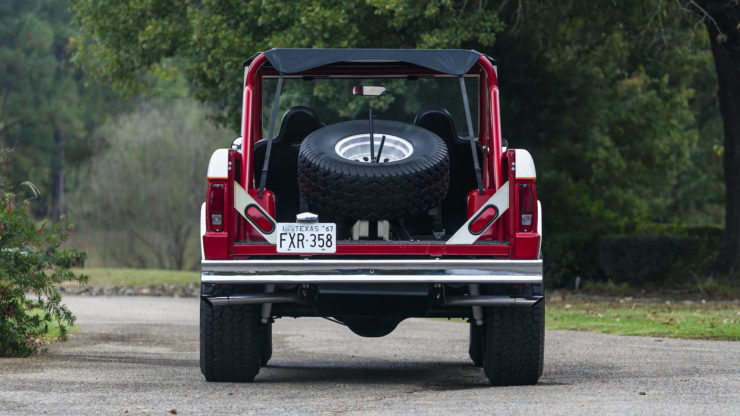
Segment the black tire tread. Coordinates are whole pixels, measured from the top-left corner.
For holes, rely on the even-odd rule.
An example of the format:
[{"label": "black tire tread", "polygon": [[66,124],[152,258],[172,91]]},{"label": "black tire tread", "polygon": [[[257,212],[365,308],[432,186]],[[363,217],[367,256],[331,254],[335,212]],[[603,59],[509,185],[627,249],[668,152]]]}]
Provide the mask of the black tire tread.
[{"label": "black tire tread", "polygon": [[241,305],[215,306],[201,298],[200,321],[200,342],[201,370],[207,381],[226,382],[252,382],[260,369],[263,339],[259,321],[259,307],[254,305]]},{"label": "black tire tread", "polygon": [[474,322],[470,321],[469,350],[469,355],[475,366],[480,367],[483,365],[485,336],[485,327],[477,326]]},{"label": "black tire tread", "polygon": [[544,350],[544,315],[545,307],[544,300],[530,308],[510,307],[490,307],[485,309],[486,318],[485,347],[483,366],[485,373],[492,385],[498,386],[513,385],[531,385],[536,384],[543,372]]},{"label": "black tire tread", "polygon": [[323,140],[320,129],[304,140],[301,145],[298,157],[298,176],[299,190],[308,203],[311,210],[335,218],[344,218],[374,220],[398,218],[404,216],[424,213],[438,204],[446,196],[449,186],[449,160],[445,143],[434,134],[428,133],[428,145],[439,149],[429,157],[377,165],[362,163],[338,163],[315,149],[311,143],[315,140]]},{"label": "black tire tread", "polygon": [[270,359],[272,355],[273,350],[272,337],[272,323],[267,323],[269,324],[259,326],[262,332],[262,339],[261,362],[261,366],[266,366]]}]

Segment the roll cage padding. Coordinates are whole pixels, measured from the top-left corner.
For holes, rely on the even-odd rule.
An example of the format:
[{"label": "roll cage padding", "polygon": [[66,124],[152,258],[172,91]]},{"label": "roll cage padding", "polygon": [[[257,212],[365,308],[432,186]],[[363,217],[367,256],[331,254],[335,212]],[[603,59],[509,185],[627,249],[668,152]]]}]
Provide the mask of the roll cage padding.
[{"label": "roll cage padding", "polygon": [[[444,228],[449,232],[456,230],[467,220],[467,208],[466,201],[468,193],[477,187],[475,172],[471,167],[471,149],[469,140],[459,136],[456,129],[451,115],[444,107],[430,106],[419,111],[415,117],[413,124],[426,129],[438,135],[447,144],[450,163],[450,185],[447,195],[441,203]],[[477,156],[481,161],[483,156],[482,147],[479,142],[475,141]]]}]

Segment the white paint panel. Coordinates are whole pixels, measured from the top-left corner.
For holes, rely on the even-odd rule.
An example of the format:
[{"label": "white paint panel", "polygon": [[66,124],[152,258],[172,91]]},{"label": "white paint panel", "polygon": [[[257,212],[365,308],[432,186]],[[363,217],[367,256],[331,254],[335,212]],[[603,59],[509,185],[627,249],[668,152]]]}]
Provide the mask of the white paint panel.
[{"label": "white paint panel", "polygon": [[530,153],[526,150],[522,149],[515,149],[515,161],[516,165],[515,170],[515,175],[516,179],[535,179],[536,177],[535,165]]},{"label": "white paint panel", "polygon": [[542,233],[542,213],[541,204],[539,200],[537,200],[537,217],[538,221],[537,226],[537,233],[538,233],[540,237],[539,250],[539,258],[542,258],[542,240],[543,242]]},{"label": "white paint panel", "polygon": [[207,174],[208,179],[228,179],[228,149],[217,149],[212,155],[210,159]]},{"label": "white paint panel", "polygon": [[206,206],[205,202],[201,204],[200,217],[200,243],[201,253],[202,259],[205,259],[203,241],[203,237],[206,232]]}]

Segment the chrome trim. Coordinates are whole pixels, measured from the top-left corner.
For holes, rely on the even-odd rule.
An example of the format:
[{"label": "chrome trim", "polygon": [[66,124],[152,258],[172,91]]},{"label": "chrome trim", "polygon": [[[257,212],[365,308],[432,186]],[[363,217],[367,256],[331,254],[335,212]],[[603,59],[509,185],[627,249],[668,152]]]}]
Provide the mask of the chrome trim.
[{"label": "chrome trim", "polygon": [[375,259],[289,260],[278,259],[274,260],[202,260],[201,283],[403,283],[407,282],[430,283],[542,283],[542,260],[478,260],[441,259],[419,260]]},{"label": "chrome trim", "polygon": [[450,296],[445,299],[445,306],[509,306],[532,307],[544,298],[541,296],[533,296],[524,298],[520,298],[505,296],[471,296]]},{"label": "chrome trim", "polygon": [[260,304],[283,303],[288,303],[297,302],[298,297],[294,295],[276,295],[269,293],[265,293],[263,294],[241,295],[218,297],[210,297],[206,296],[205,298],[215,306],[233,305],[248,304]]}]

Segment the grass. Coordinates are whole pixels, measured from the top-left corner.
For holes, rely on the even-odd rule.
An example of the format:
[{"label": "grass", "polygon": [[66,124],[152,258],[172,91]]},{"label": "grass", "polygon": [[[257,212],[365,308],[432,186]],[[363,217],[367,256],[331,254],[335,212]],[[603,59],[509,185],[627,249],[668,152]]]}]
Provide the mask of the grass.
[{"label": "grass", "polygon": [[[58,340],[61,335],[59,324],[55,320],[50,322],[41,322],[40,328],[44,330],[38,337],[42,343],[51,342]],[[77,332],[78,328],[75,326],[67,326],[67,334]],[[26,312],[30,314],[40,316],[45,312],[38,310]]]},{"label": "grass", "polygon": [[549,302],[546,309],[546,328],[553,329],[582,330],[620,335],[631,335],[693,339],[740,340],[740,308],[737,304],[727,303],[678,303],[584,302]]},{"label": "grass", "polygon": [[159,270],[155,269],[138,269],[116,268],[86,268],[84,269],[76,269],[75,272],[82,273],[88,276],[88,285],[95,286],[109,285],[132,286],[140,286],[154,284],[164,284],[185,285],[198,282],[200,278],[200,273],[196,271]]}]

